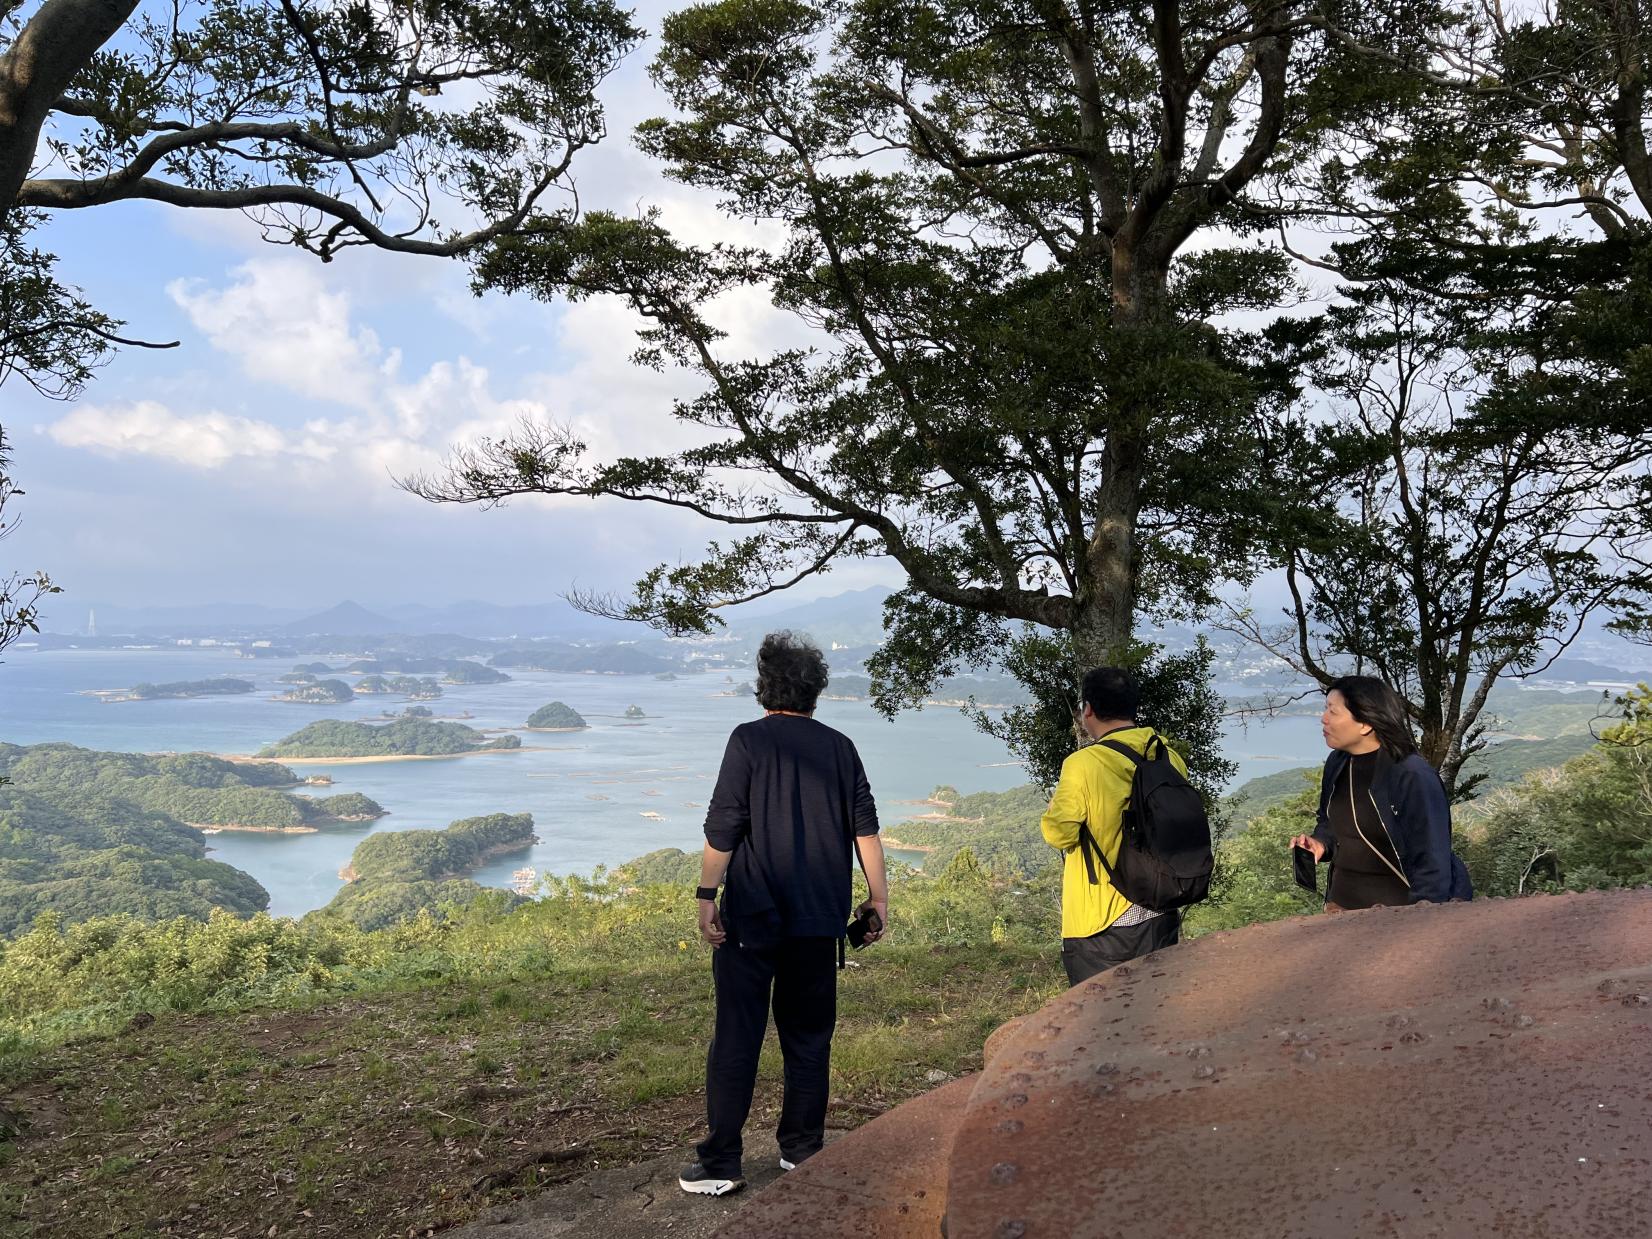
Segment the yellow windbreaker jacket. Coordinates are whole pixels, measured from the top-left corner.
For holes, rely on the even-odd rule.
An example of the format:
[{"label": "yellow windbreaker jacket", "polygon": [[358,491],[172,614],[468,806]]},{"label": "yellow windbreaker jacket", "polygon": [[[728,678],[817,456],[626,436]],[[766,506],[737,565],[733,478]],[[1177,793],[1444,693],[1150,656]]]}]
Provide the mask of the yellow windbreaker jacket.
[{"label": "yellow windbreaker jacket", "polygon": [[[1039,825],[1047,843],[1065,852],[1062,903],[1062,937],[1085,938],[1105,930],[1129,907],[1129,903],[1107,880],[1106,873],[1098,867],[1099,883],[1091,885],[1078,845],[1080,824],[1085,822],[1110,866],[1117,863],[1122,833],[1122,813],[1127,803],[1135,768],[1128,758],[1097,742],[1066,757],[1057,787]],[[1104,739],[1120,742],[1141,753],[1154,733],[1151,727],[1137,727],[1111,732]],[[1186,767],[1181,755],[1171,752],[1172,764],[1185,775]]]}]

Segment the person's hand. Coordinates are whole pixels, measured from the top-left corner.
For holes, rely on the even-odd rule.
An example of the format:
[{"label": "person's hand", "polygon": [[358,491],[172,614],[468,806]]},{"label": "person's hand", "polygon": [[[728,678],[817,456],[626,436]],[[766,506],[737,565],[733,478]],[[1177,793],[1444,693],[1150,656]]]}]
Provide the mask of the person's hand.
[{"label": "person's hand", "polygon": [[1326,853],[1326,848],[1324,843],[1310,835],[1303,834],[1295,837],[1291,840],[1292,846],[1304,848],[1312,854],[1316,863],[1323,861]]},{"label": "person's hand", "polygon": [[879,928],[875,931],[868,930],[864,940],[868,943],[876,942],[884,937],[888,930],[888,919],[887,898],[881,900],[869,899],[857,908],[857,914],[869,908],[875,911],[879,919]]},{"label": "person's hand", "polygon": [[716,902],[712,900],[699,900],[699,931],[703,941],[715,948],[721,945],[726,939],[726,932],[722,926]]}]

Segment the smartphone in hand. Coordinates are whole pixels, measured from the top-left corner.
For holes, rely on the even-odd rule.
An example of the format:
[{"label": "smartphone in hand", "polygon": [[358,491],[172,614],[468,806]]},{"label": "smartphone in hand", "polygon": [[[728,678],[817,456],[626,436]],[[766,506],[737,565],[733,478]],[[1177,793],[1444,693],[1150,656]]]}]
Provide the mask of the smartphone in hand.
[{"label": "smartphone in hand", "polygon": [[881,919],[874,908],[868,907],[861,911],[849,925],[847,931],[847,937],[850,945],[855,949],[863,949],[867,944],[867,933],[880,933],[883,927]]},{"label": "smartphone in hand", "polygon": [[1293,846],[1293,871],[1296,884],[1311,892],[1318,894],[1316,867],[1316,860],[1312,851],[1302,846]]}]

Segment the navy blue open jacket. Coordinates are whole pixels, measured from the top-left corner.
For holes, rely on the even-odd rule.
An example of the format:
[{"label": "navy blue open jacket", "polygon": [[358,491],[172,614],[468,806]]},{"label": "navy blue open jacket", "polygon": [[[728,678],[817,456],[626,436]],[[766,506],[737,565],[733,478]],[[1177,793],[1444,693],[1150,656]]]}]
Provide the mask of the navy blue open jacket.
[{"label": "navy blue open jacket", "polygon": [[[1449,803],[1439,773],[1416,751],[1397,762],[1384,750],[1379,750],[1370,795],[1409,885],[1412,902],[1441,902],[1472,899],[1472,886],[1465,868],[1451,850],[1451,824]],[[1325,861],[1335,864],[1335,840],[1330,827],[1328,812],[1331,797],[1351,756],[1342,750],[1333,750],[1325,761],[1314,837],[1326,846]]]}]

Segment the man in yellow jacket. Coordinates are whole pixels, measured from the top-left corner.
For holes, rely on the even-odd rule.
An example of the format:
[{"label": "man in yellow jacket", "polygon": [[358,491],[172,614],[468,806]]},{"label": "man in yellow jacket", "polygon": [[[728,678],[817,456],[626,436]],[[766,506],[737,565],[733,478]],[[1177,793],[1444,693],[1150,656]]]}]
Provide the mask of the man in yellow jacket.
[{"label": "man in yellow jacket", "polygon": [[[1109,865],[1116,865],[1122,840],[1122,821],[1135,769],[1130,759],[1104,745],[1091,744],[1065,758],[1057,787],[1040,824],[1045,841],[1065,853],[1062,904],[1062,960],[1072,986],[1118,964],[1177,943],[1181,918],[1178,911],[1159,913],[1133,904],[1112,886],[1099,865],[1097,883],[1091,883],[1079,844],[1081,824],[1086,826]],[[1119,668],[1097,668],[1085,674],[1081,691],[1080,724],[1092,741],[1106,738],[1143,753],[1154,730],[1135,723],[1141,690],[1132,676]],[[1185,762],[1172,751],[1171,761],[1185,777]]]}]

